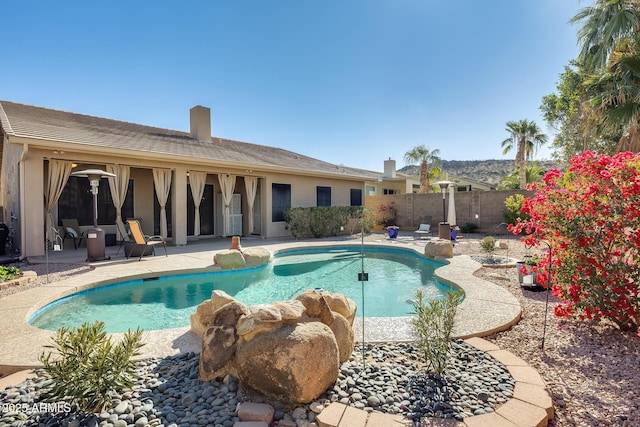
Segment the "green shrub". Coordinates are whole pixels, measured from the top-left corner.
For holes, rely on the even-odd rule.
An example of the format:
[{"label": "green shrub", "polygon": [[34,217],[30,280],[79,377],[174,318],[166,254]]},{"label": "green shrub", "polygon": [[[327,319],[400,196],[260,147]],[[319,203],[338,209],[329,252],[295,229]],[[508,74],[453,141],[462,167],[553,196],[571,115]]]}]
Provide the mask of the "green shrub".
[{"label": "green shrub", "polygon": [[136,363],[132,358],[141,354],[140,348],[144,345],[141,341],[142,330],[128,331],[120,342],[114,344],[104,330],[104,323],[98,321],[91,324],[85,323],[77,329],[60,328],[53,339],[54,344],[45,347],[57,349],[54,358],[52,352],[42,353],[39,358],[53,381],[51,386],[44,393],[45,400],[65,400],[85,411],[101,412],[110,405],[114,393],[133,386],[137,377]]},{"label": "green shrub", "polygon": [[494,237],[490,236],[485,236],[479,243],[482,250],[482,251],[489,255],[493,254],[495,250],[496,239]]},{"label": "green shrub", "polygon": [[414,311],[411,323],[418,348],[423,356],[428,368],[437,374],[444,372],[447,366],[451,345],[451,333],[458,304],[462,301],[464,295],[463,291],[449,291],[446,299],[425,301],[423,292],[419,288],[416,292],[416,299],[413,303]]},{"label": "green shrub", "polygon": [[21,272],[18,268],[14,267],[12,267],[0,266],[0,281],[13,280],[17,275],[21,274]]},{"label": "green shrub", "polygon": [[477,231],[478,227],[478,225],[474,223],[470,222],[468,222],[461,226],[460,227],[460,231],[463,233],[474,233]]},{"label": "green shrub", "polygon": [[295,239],[310,237],[320,238],[338,235],[349,227],[352,235],[356,226],[362,226],[365,232],[369,232],[373,229],[374,223],[374,213],[372,209],[360,206],[334,206],[326,207],[290,208],[285,211],[285,219],[287,228]]},{"label": "green shrub", "polygon": [[523,221],[528,221],[530,217],[528,213],[522,212],[522,208],[525,197],[521,194],[516,194],[506,198],[504,204],[505,202],[505,210],[503,214],[504,219],[507,224],[516,224],[519,218]]}]

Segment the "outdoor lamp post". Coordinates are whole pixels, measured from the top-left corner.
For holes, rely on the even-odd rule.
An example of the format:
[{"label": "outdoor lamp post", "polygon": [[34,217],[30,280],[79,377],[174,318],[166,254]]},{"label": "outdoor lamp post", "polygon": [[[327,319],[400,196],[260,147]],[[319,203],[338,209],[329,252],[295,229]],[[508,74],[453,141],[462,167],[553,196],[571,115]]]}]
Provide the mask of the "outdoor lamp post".
[{"label": "outdoor lamp post", "polygon": [[435,183],[434,184],[434,185],[438,185],[440,187],[442,194],[443,217],[443,223],[447,222],[446,221],[445,200],[446,193],[448,186],[454,182],[448,181],[439,181]]},{"label": "outdoor lamp post", "polygon": [[446,191],[450,184],[454,183],[450,181],[439,181],[433,184],[440,187],[442,194],[443,217],[443,221],[439,225],[439,238],[450,240],[450,230],[449,225],[446,221],[446,209],[445,205]]},{"label": "outdoor lamp post", "polygon": [[87,170],[73,172],[71,175],[79,177],[87,177],[90,182],[91,192],[93,196],[93,228],[88,230],[87,231],[87,261],[98,261],[111,259],[105,256],[105,247],[104,230],[98,228],[98,224],[97,219],[98,215],[97,208],[97,198],[100,179],[104,177],[114,177],[117,175],[97,169],[89,169]]}]

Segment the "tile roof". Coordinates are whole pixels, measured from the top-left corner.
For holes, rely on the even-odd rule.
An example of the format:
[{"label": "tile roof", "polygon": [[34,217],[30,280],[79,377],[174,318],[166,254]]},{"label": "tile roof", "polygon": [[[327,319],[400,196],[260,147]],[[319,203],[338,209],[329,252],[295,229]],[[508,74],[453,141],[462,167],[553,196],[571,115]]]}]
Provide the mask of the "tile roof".
[{"label": "tile roof", "polygon": [[230,163],[241,167],[277,169],[283,172],[293,172],[316,173],[324,175],[335,175],[344,178],[374,180],[382,175],[376,172],[336,165],[279,148],[213,137],[210,143],[195,140],[189,133],[103,118],[16,103],[8,101],[0,101],[0,123],[5,133],[11,136],[76,144],[79,151],[84,146],[100,147],[111,150],[126,150],[140,153],[159,154],[215,162]]}]

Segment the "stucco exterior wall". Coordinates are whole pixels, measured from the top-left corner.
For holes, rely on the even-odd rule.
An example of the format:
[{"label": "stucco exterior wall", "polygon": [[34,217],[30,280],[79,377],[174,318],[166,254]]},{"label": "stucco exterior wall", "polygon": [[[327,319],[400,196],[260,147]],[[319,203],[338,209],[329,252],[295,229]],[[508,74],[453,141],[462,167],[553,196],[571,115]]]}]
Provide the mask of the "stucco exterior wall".
[{"label": "stucco exterior wall", "polygon": [[271,174],[266,176],[264,183],[268,194],[267,200],[262,201],[266,211],[267,222],[266,226],[267,230],[266,237],[277,237],[290,236],[290,232],[285,229],[285,222],[272,222],[272,214],[271,185],[274,183],[291,185],[291,207],[311,207],[316,206],[317,200],[316,186],[322,186],[331,187],[331,202],[332,206],[350,206],[350,189],[358,189],[362,190],[364,200],[364,183],[362,182],[313,177],[305,177],[282,174]]}]

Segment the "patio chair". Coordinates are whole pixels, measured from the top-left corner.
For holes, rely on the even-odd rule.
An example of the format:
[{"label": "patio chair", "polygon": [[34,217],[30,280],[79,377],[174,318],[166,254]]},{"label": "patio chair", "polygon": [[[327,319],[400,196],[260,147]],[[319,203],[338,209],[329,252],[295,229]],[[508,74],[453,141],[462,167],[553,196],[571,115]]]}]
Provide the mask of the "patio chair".
[{"label": "patio chair", "polygon": [[[140,224],[138,220],[129,219],[127,222],[134,244],[134,249],[136,248],[140,250],[139,261],[140,261],[145,252],[148,247],[152,247],[152,254],[155,255],[155,245],[162,245],[164,249],[166,258],[168,257],[165,240],[162,236],[156,235],[152,236],[144,235]],[[129,257],[127,254],[127,260]]]},{"label": "patio chair", "polygon": [[72,239],[74,244],[74,249],[78,250],[77,249],[80,245],[87,237],[85,233],[80,230],[79,224],[77,219],[62,219],[63,228],[64,230],[63,239],[63,245],[68,237]]},{"label": "patio chair", "polygon": [[427,236],[431,237],[432,233],[430,229],[430,224],[420,224],[418,230],[414,231],[414,239],[417,238],[422,238],[422,236]]},{"label": "patio chair", "polygon": [[116,254],[116,255],[119,254],[120,250],[124,248],[125,244],[125,242],[132,242],[129,232],[126,227],[122,220],[116,220],[116,227],[118,236],[118,240],[120,244],[120,245]]}]

